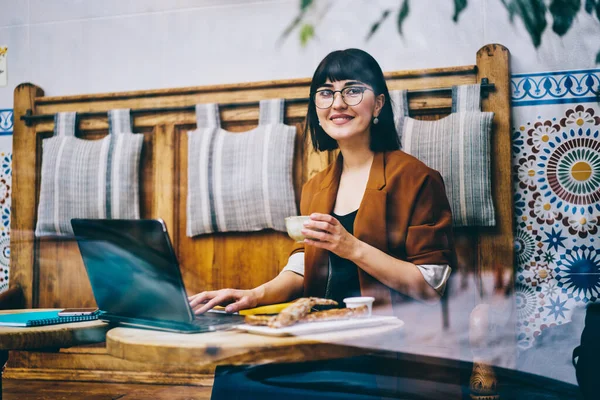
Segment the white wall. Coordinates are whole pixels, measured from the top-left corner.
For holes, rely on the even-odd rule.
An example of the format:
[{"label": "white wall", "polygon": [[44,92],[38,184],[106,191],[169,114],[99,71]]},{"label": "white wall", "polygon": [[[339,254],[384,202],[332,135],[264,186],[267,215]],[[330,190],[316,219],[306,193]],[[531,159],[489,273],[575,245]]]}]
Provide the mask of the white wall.
[{"label": "white wall", "polygon": [[317,25],[317,37],[304,48],[300,47],[297,31],[280,44],[280,35],[298,12],[298,0],[0,0],[0,46],[8,45],[8,86],[0,89],[0,108],[12,108],[13,88],[21,82],[29,81],[42,87],[47,95],[58,95],[213,84],[310,76],[321,58],[331,50],[350,47],[360,47],[372,53],[386,70],[424,68],[475,63],[475,52],[485,43],[500,42],[511,50],[513,72],[527,72],[594,67],[595,54],[600,48],[600,23],[591,16],[581,14],[567,36],[560,38],[548,27],[539,50],[535,50],[520,20],[511,25],[500,0],[472,0],[457,25],[452,22],[453,2],[449,0],[411,0],[411,12],[404,24],[404,38],[397,34],[394,15],[390,17],[371,40],[364,41],[370,26],[385,8],[398,7],[399,0],[316,0],[317,6],[330,9]]}]

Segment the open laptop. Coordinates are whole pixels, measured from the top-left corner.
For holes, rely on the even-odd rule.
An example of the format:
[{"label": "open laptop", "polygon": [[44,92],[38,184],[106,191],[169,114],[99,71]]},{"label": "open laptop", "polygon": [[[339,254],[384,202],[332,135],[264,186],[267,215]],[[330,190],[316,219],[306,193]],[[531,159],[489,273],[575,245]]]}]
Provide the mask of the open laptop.
[{"label": "open laptop", "polygon": [[160,220],[118,220],[72,219],[71,223],[100,313],[100,320],[131,326],[178,332],[191,333],[221,330],[243,322],[243,317],[238,315],[211,313],[195,316],[188,302],[187,297],[178,262],[169,238],[164,222]]}]

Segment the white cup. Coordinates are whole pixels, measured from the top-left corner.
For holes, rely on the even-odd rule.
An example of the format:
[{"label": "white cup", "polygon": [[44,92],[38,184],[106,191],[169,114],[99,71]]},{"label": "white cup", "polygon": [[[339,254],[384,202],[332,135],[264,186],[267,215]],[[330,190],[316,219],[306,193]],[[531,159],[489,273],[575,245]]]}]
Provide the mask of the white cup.
[{"label": "white cup", "polygon": [[300,243],[304,241],[305,237],[301,232],[302,229],[304,229],[304,222],[308,221],[311,218],[308,216],[293,216],[285,218],[285,223],[287,232],[290,237],[296,241]]},{"label": "white cup", "polygon": [[344,303],[345,303],[347,308],[356,308],[365,305],[367,305],[368,311],[368,317],[370,317],[372,313],[372,305],[374,301],[374,297],[349,297],[351,298],[347,298],[343,299]]}]

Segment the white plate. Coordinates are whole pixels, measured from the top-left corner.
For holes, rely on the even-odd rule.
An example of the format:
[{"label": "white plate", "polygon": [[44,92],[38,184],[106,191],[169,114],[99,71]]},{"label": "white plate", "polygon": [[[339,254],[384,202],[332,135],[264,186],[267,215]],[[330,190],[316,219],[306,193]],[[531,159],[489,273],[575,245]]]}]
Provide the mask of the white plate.
[{"label": "white plate", "polygon": [[364,318],[343,320],[318,322],[303,323],[281,328],[271,328],[264,326],[254,326],[245,324],[236,326],[237,329],[251,333],[272,336],[298,336],[333,331],[342,331],[342,330],[376,326],[393,323],[399,328],[403,326],[404,322],[396,317],[392,316],[373,316],[368,318]]}]

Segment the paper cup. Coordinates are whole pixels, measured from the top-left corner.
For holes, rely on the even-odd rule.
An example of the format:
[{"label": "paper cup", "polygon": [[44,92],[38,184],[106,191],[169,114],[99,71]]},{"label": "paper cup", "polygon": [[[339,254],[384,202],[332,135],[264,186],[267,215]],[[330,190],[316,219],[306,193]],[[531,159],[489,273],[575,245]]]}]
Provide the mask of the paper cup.
[{"label": "paper cup", "polygon": [[375,299],[372,297],[349,297],[351,298],[347,298],[343,299],[344,303],[345,303],[347,308],[356,308],[365,305],[367,305],[368,311],[368,316],[370,317],[372,313],[372,305]]}]

